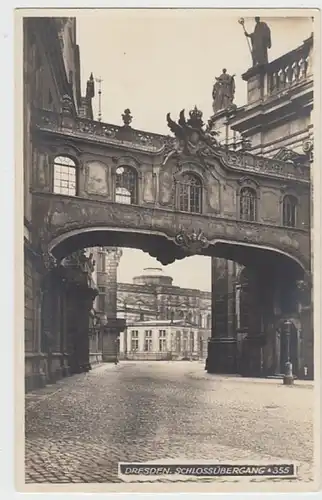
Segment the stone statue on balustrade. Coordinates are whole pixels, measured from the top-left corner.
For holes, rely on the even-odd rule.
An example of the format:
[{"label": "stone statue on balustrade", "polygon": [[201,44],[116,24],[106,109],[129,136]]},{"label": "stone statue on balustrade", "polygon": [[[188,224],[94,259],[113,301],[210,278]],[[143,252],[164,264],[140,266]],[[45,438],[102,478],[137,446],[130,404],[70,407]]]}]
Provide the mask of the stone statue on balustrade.
[{"label": "stone statue on balustrade", "polygon": [[213,87],[212,98],[213,96],[213,108],[214,114],[222,110],[228,109],[232,107],[235,93],[235,84],[234,75],[227,74],[227,70],[224,68],[221,75],[218,77],[216,77],[216,82]]},{"label": "stone statue on balustrade", "polygon": [[267,64],[268,62],[268,51],[271,47],[271,32],[269,26],[264,22],[260,21],[260,17],[255,17],[255,28],[253,33],[248,33],[245,29],[245,36],[250,38],[252,46],[252,52],[253,66]]}]

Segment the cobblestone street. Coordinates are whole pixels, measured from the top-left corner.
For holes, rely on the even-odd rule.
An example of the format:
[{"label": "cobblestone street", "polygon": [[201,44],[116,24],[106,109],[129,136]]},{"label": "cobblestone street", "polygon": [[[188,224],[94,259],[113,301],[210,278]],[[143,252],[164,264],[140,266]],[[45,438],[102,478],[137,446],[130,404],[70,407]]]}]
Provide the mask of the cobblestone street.
[{"label": "cobblestone street", "polygon": [[243,460],[282,460],[300,463],[299,478],[303,481],[312,481],[313,429],[312,419],[313,388],[297,381],[295,387],[284,387],[281,380],[263,380],[241,379],[234,377],[217,377],[206,374],[202,362],[123,362],[118,365],[100,365],[88,373],[74,376],[26,396],[26,483],[119,482],[117,475],[117,465],[119,461],[137,461],[180,458],[231,462]]}]

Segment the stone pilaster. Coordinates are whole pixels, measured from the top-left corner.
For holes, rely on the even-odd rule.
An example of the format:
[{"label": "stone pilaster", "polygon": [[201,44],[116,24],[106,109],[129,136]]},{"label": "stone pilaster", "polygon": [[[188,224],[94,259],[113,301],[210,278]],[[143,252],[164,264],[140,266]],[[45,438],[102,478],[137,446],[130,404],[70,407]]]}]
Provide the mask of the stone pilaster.
[{"label": "stone pilaster", "polygon": [[118,326],[117,317],[117,270],[122,254],[122,250],[114,247],[108,247],[103,249],[105,256],[105,264],[104,268],[100,267],[97,273],[97,284],[99,289],[104,289],[105,299],[105,310],[99,312],[103,312],[106,318],[106,324],[102,332],[102,360],[105,362],[116,362],[118,351],[118,338],[121,330]]},{"label": "stone pilaster", "polygon": [[219,258],[212,258],[212,338],[227,337],[235,337],[235,301],[234,292],[235,266],[234,262]]},{"label": "stone pilaster", "polygon": [[102,357],[103,362],[115,362],[117,358],[118,352],[118,337],[119,333],[118,329],[107,326],[108,327],[104,328],[103,334]]},{"label": "stone pilaster", "polygon": [[212,331],[211,338],[208,344],[207,370],[211,373],[236,373],[236,347],[235,324],[235,300],[234,293],[235,265],[233,262],[220,258],[212,258]]}]

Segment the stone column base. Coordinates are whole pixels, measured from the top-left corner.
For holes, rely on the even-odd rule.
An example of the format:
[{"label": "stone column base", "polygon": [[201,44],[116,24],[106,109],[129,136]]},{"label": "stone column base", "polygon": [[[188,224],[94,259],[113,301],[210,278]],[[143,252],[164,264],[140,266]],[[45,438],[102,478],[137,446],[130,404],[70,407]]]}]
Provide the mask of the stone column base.
[{"label": "stone column base", "polygon": [[237,365],[236,361],[237,349],[237,343],[236,339],[232,338],[211,338],[208,343],[208,354],[206,362],[206,368],[208,373],[227,374],[237,374]]},{"label": "stone column base", "polygon": [[115,329],[109,328],[111,329],[106,329],[106,330],[103,335],[102,361],[105,362],[110,363],[114,363],[117,359],[118,347],[117,343],[118,331]]},{"label": "stone column base", "polygon": [[25,393],[38,389],[45,387],[47,383],[47,379],[45,374],[43,373],[32,373],[34,374],[25,375]]},{"label": "stone column base", "polygon": [[249,377],[260,377],[264,375],[261,363],[261,350],[265,343],[265,337],[261,335],[257,335],[253,336],[250,336],[243,339],[242,344],[241,355],[239,363],[238,371],[242,376]]}]

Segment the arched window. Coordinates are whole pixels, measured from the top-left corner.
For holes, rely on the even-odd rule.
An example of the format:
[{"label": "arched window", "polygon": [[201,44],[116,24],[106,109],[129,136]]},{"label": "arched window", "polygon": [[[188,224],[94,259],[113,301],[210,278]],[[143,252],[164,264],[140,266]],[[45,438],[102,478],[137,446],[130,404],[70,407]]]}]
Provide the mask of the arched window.
[{"label": "arched window", "polygon": [[128,204],[137,204],[137,175],[136,171],[131,167],[125,166],[121,166],[116,169],[116,180],[115,201],[119,203]]},{"label": "arched window", "polygon": [[257,219],[256,200],[256,192],[254,189],[247,187],[241,189],[240,194],[240,219],[250,221],[254,221]]},{"label": "arched window", "polygon": [[59,156],[54,159],[54,185],[53,189],[54,193],[67,195],[72,196],[76,196],[76,165],[74,161],[68,157]]},{"label": "arched window", "polygon": [[201,213],[202,209],[202,185],[200,179],[194,175],[189,173],[186,173],[181,176],[177,184],[177,194],[178,210],[195,213]]},{"label": "arched window", "polygon": [[210,329],[211,327],[211,314],[208,314],[207,317],[206,321],[207,323],[207,329]]},{"label": "arched window", "polygon": [[283,200],[283,225],[289,227],[295,227],[296,225],[297,200],[294,196],[290,195],[286,195]]}]

